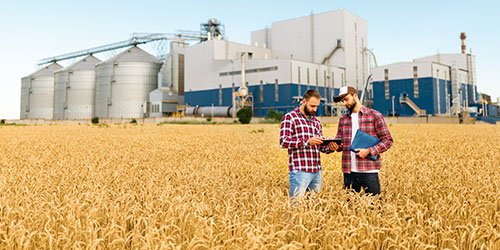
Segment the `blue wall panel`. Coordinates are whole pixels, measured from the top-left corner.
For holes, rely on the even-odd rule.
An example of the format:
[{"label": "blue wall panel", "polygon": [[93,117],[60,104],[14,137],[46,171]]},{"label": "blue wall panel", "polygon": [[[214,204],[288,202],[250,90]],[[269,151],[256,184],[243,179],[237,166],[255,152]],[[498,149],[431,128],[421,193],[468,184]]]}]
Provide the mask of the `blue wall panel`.
[{"label": "blue wall panel", "polygon": [[[392,113],[392,96],[394,96],[394,107],[395,113],[401,116],[412,116],[416,113],[406,104],[400,104],[399,99],[401,94],[405,94],[421,109],[425,109],[428,114],[433,114],[434,107],[434,103],[437,103],[437,96],[434,96],[435,90],[434,92],[436,81],[432,78],[419,78],[418,82],[419,94],[418,98],[415,98],[414,91],[414,83],[413,79],[409,79],[389,80],[389,99],[385,99],[385,82],[383,81],[373,82],[373,104],[374,109],[380,112],[384,115],[387,116]],[[443,84],[443,96],[444,94],[444,81]],[[436,101],[433,101],[435,97]]]},{"label": "blue wall panel", "polygon": [[446,99],[447,97],[446,80],[442,79],[439,79],[439,101],[440,99],[439,106],[439,113],[441,114],[445,114],[446,112]]},{"label": "blue wall panel", "polygon": [[[254,117],[265,117],[271,107],[277,112],[285,113],[293,109],[301,104],[297,99],[293,99],[294,96],[298,96],[298,84],[278,84],[278,101],[275,100],[275,84],[263,84],[263,100],[260,99],[260,85],[249,86],[249,93],[252,93],[254,104]],[[186,105],[195,106],[211,106],[212,104],[215,106],[232,106],[232,88],[224,88],[222,91],[222,105],[219,105],[219,89],[214,89],[199,91],[191,91],[185,92],[185,101]],[[316,115],[324,115],[325,109],[323,101],[317,111]],[[307,90],[307,85],[301,84],[301,97]],[[318,87],[321,96],[324,98],[324,87]],[[327,94],[330,94],[331,89],[327,87]],[[338,94],[339,89],[334,89],[334,93]],[[316,89],[315,84],[309,88],[312,89]],[[236,92],[239,87],[235,87]]]}]

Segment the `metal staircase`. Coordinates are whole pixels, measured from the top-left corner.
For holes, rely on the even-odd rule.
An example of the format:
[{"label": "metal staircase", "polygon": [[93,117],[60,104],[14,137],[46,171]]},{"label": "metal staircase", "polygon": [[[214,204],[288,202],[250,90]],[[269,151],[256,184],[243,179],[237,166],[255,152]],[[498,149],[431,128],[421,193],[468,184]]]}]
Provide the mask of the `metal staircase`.
[{"label": "metal staircase", "polygon": [[422,109],[421,109],[405,94],[401,94],[400,97],[400,103],[405,103],[413,109],[417,115],[418,116],[425,116],[426,114],[426,110]]}]

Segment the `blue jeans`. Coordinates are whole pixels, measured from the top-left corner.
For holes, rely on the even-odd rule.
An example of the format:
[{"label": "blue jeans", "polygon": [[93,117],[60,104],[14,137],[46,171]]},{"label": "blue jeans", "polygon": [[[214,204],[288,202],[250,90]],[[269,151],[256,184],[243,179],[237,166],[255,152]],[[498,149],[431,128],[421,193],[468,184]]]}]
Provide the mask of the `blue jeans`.
[{"label": "blue jeans", "polygon": [[380,189],[379,178],[378,173],[359,173],[353,172],[349,174],[344,173],[344,185],[346,189],[352,189],[357,192],[361,192],[361,188],[364,188],[366,193],[375,195],[380,194]]},{"label": "blue jeans", "polygon": [[315,173],[304,172],[304,171],[293,170],[289,172],[290,184],[289,197],[302,197],[306,192],[310,191],[319,192],[321,188],[322,182],[322,170]]}]

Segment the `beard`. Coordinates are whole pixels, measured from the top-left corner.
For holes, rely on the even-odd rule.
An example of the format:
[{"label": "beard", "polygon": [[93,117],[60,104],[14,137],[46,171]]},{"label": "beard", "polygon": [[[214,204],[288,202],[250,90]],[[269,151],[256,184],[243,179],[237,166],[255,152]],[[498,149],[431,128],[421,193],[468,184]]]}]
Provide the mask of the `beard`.
[{"label": "beard", "polygon": [[304,111],[306,115],[311,116],[313,116],[316,112],[317,111],[310,110],[308,109],[307,104],[307,102],[304,108]]},{"label": "beard", "polygon": [[347,108],[349,111],[349,112],[353,113],[352,112],[357,104],[356,100],[353,100],[353,103]]}]

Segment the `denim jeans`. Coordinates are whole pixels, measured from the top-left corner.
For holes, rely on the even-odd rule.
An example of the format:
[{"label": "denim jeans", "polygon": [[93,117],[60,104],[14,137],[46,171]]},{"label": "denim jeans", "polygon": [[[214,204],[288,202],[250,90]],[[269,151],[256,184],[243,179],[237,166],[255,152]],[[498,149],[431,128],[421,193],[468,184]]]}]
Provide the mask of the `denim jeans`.
[{"label": "denim jeans", "polygon": [[322,182],[322,170],[315,173],[305,172],[303,171],[293,170],[289,172],[290,184],[289,197],[302,197],[306,192],[310,191],[319,192],[321,188]]},{"label": "denim jeans", "polygon": [[353,172],[349,174],[344,173],[344,185],[346,189],[352,189],[357,192],[361,192],[361,188],[365,189],[366,193],[375,195],[380,194],[380,189],[379,178],[378,173],[359,173]]}]

